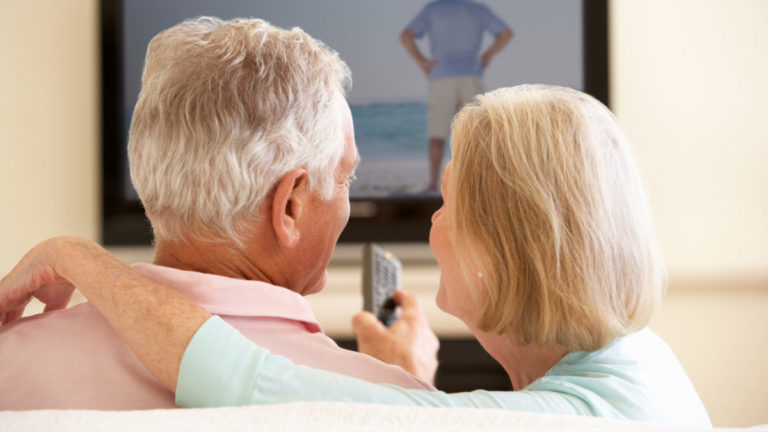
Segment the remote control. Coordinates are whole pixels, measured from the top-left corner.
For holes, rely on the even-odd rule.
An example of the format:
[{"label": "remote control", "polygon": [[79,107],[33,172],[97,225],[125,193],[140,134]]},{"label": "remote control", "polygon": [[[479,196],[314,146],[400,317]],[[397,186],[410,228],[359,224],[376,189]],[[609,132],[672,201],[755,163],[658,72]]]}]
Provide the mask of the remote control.
[{"label": "remote control", "polygon": [[402,265],[396,256],[374,243],[367,243],[363,250],[363,289],[364,309],[374,314],[386,327],[390,327],[397,319],[396,305],[392,298],[394,291],[400,287],[402,269]]}]

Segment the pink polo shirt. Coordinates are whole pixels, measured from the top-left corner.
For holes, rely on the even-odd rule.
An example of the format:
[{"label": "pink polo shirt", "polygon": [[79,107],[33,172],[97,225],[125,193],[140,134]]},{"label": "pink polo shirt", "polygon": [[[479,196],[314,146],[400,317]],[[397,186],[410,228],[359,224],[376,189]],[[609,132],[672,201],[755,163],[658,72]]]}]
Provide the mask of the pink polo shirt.
[{"label": "pink polo shirt", "polygon": [[[65,310],[51,312],[26,318],[0,328],[0,410],[40,409],[105,409],[116,410],[166,408],[176,407],[173,394],[159,384],[141,364],[105,319],[88,302]],[[324,334],[309,305],[302,296],[289,290],[262,282],[248,281],[146,264],[134,264],[133,268],[148,277],[172,288],[196,302],[210,312],[220,316],[257,344],[300,364],[336,372],[378,383],[389,383],[404,387],[434,390],[432,386],[406,373],[400,368],[386,364],[366,355],[340,348]]]}]

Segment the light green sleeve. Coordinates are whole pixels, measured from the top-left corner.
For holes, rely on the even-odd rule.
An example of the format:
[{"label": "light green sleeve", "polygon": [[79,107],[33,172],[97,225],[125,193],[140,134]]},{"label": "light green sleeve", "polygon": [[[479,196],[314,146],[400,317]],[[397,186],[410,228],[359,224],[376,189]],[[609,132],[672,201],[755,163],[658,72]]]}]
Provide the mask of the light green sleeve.
[{"label": "light green sleeve", "polygon": [[590,408],[580,399],[554,391],[534,391],[500,392],[479,391],[450,394],[423,390],[405,389],[389,384],[376,384],[343,375],[298,365],[283,357],[270,354],[268,350],[257,346],[220,318],[215,316],[204,323],[192,339],[183,357],[177,384],[176,403],[183,407],[204,407],[278,403],[296,401],[345,401],[403,405],[496,408],[568,414],[590,414]]}]

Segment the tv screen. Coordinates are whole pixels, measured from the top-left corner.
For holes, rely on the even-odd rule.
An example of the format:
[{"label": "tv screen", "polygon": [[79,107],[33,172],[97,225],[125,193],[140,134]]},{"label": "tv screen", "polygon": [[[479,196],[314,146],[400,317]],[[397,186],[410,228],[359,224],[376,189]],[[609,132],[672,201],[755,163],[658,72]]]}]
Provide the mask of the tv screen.
[{"label": "tv screen", "polygon": [[[143,244],[151,241],[151,232],[130,179],[126,151],[128,130],[141,83],[141,74],[147,45],[155,34],[186,19],[206,15],[227,19],[238,17],[257,17],[284,28],[300,27],[338,52],[352,70],[353,85],[347,96],[354,120],[356,141],[361,157],[356,180],[350,188],[351,212],[350,222],[340,241],[418,242],[427,241],[431,214],[441,205],[439,193],[428,188],[430,165],[427,125],[428,79],[404,49],[400,34],[428,2],[409,0],[366,1],[344,0],[130,0],[102,0],[103,170],[103,240],[105,244]],[[607,1],[550,0],[538,2],[524,0],[487,0],[482,2],[514,32],[514,37],[483,72],[482,84],[485,90],[525,83],[545,83],[569,86],[592,94],[607,104]],[[416,42],[422,53],[430,55],[431,49],[429,37],[420,37]],[[487,32],[481,42],[481,52],[493,42],[493,36]],[[450,159],[450,143],[446,142],[443,166]]]}]

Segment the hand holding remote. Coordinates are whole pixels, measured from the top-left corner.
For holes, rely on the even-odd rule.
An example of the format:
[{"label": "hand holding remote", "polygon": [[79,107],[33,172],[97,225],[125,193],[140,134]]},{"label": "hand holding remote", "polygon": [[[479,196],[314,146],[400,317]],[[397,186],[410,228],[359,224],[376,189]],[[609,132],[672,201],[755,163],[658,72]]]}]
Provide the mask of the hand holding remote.
[{"label": "hand holding remote", "polygon": [[358,344],[358,351],[372,356],[386,363],[393,364],[401,367],[411,374],[428,382],[433,383],[438,364],[437,355],[439,347],[439,340],[431,329],[427,320],[422,311],[418,298],[412,294],[402,290],[398,290],[394,292],[393,302],[403,310],[400,317],[391,327],[387,328],[370,312],[363,311],[353,316],[352,325]]}]

